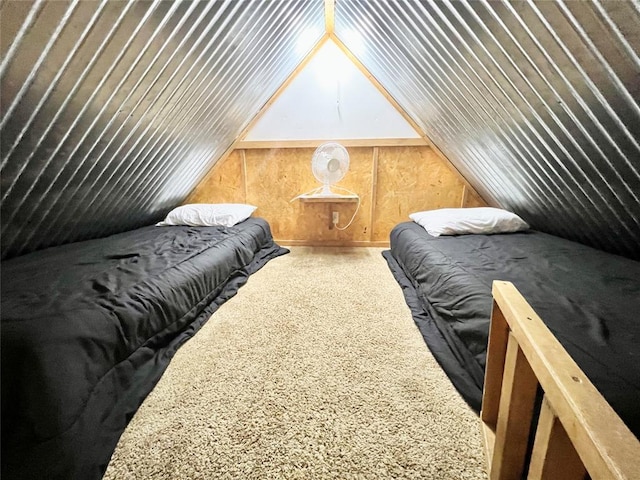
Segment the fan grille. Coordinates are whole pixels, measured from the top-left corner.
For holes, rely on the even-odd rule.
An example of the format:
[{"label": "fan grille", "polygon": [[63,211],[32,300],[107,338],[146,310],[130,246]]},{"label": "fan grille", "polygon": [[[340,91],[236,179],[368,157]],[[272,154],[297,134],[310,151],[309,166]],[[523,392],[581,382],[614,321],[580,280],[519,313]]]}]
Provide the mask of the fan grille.
[{"label": "fan grille", "polygon": [[338,143],[332,142],[321,144],[315,151],[312,158],[312,171],[316,179],[325,185],[330,185],[336,183],[342,179],[348,170],[349,166],[349,156],[345,147]]}]

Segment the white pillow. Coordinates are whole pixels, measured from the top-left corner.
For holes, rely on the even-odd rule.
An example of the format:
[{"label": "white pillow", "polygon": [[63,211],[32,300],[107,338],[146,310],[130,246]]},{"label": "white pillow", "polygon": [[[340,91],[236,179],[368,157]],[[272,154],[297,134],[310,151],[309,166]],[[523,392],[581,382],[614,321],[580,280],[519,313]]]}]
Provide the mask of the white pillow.
[{"label": "white pillow", "polygon": [[164,221],[155,224],[159,226],[183,225],[192,226],[223,226],[230,227],[250,217],[257,207],[252,205],[227,203],[223,204],[189,204],[178,207],[169,212]]},{"label": "white pillow", "polygon": [[476,208],[450,208],[418,212],[408,215],[412,220],[425,228],[430,235],[437,237],[441,235],[480,234],[507,233],[529,229],[529,225],[516,214],[498,208],[488,207],[478,207]]}]

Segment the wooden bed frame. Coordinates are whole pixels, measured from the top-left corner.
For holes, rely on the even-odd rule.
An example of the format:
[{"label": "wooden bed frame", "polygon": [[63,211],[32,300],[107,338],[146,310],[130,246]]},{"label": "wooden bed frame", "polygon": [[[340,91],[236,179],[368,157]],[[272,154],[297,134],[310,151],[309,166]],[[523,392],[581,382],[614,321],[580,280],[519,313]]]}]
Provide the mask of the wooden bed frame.
[{"label": "wooden bed frame", "polygon": [[[588,475],[593,479],[640,479],[640,443],[613,410],[513,285],[508,282],[494,281],[492,291],[494,299],[488,346],[481,416],[483,435],[490,479],[514,480],[522,478],[528,460],[529,469],[527,479],[583,479]],[[540,401],[539,386],[543,393],[537,425],[531,425],[536,403]],[[533,428],[536,431],[532,449],[528,447]]]}]

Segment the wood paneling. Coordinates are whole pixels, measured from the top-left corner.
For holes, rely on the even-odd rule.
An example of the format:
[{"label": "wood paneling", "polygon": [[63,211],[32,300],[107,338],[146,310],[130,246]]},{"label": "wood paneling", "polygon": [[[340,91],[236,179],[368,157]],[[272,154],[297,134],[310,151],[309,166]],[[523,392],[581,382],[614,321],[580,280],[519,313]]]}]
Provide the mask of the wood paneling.
[{"label": "wood paneling", "polygon": [[225,159],[218,162],[205,177],[187,199],[184,203],[246,203],[245,192],[245,184],[243,176],[243,159],[241,150],[235,150]]},{"label": "wood paneling", "polygon": [[350,170],[339,185],[358,194],[361,199],[360,207],[352,225],[347,230],[341,231],[332,227],[331,220],[333,210],[339,212],[340,218],[339,226],[344,226],[356,210],[358,204],[330,203],[310,203],[291,200],[298,195],[320,186],[311,173],[310,162],[315,149],[294,149],[246,150],[248,202],[258,206],[257,214],[269,221],[275,238],[282,241],[291,240],[301,240],[313,242],[324,241],[362,241],[369,240],[368,231],[370,227],[371,177],[372,148],[353,148],[349,150],[350,156]]},{"label": "wood paneling", "polygon": [[465,194],[461,204],[461,206],[466,208],[479,207],[484,207],[488,204],[474,191],[467,187],[465,189]]},{"label": "wood paneling", "polygon": [[431,148],[419,147],[388,147],[379,149],[376,202],[373,224],[374,228],[373,240],[388,240],[390,231],[397,223],[408,220],[408,216],[411,212],[441,208],[461,206],[464,185],[455,173],[436,154]]},{"label": "wood paneling", "polygon": [[358,194],[361,200],[358,212],[351,226],[345,230],[334,229],[331,220],[333,211],[338,212],[340,217],[338,227],[344,227],[357,209],[356,203],[323,203],[292,201],[295,197],[319,186],[311,171],[310,164],[315,148],[283,148],[236,150],[213,168],[188,199],[188,203],[244,202],[258,206],[257,214],[269,222],[275,239],[283,244],[334,245],[383,245],[388,242],[390,229],[398,223],[408,219],[408,214],[414,211],[446,207],[486,205],[429,146],[401,146],[385,147],[349,147],[350,169],[339,185]]}]

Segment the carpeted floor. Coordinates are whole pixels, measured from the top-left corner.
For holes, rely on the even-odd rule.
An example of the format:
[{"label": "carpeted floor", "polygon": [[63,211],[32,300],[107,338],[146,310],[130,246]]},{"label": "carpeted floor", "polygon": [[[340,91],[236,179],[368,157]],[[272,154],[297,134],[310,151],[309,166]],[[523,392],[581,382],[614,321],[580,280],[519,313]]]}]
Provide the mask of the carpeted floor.
[{"label": "carpeted floor", "polygon": [[478,417],[466,406],[430,354],[412,320],[400,290],[380,253],[383,249],[294,247],[289,255],[275,259],[254,275],[233,299],[223,305],[196,336],[178,351],[168,370],[141,407],[121,439],[104,478],[112,479],[485,479]]}]

